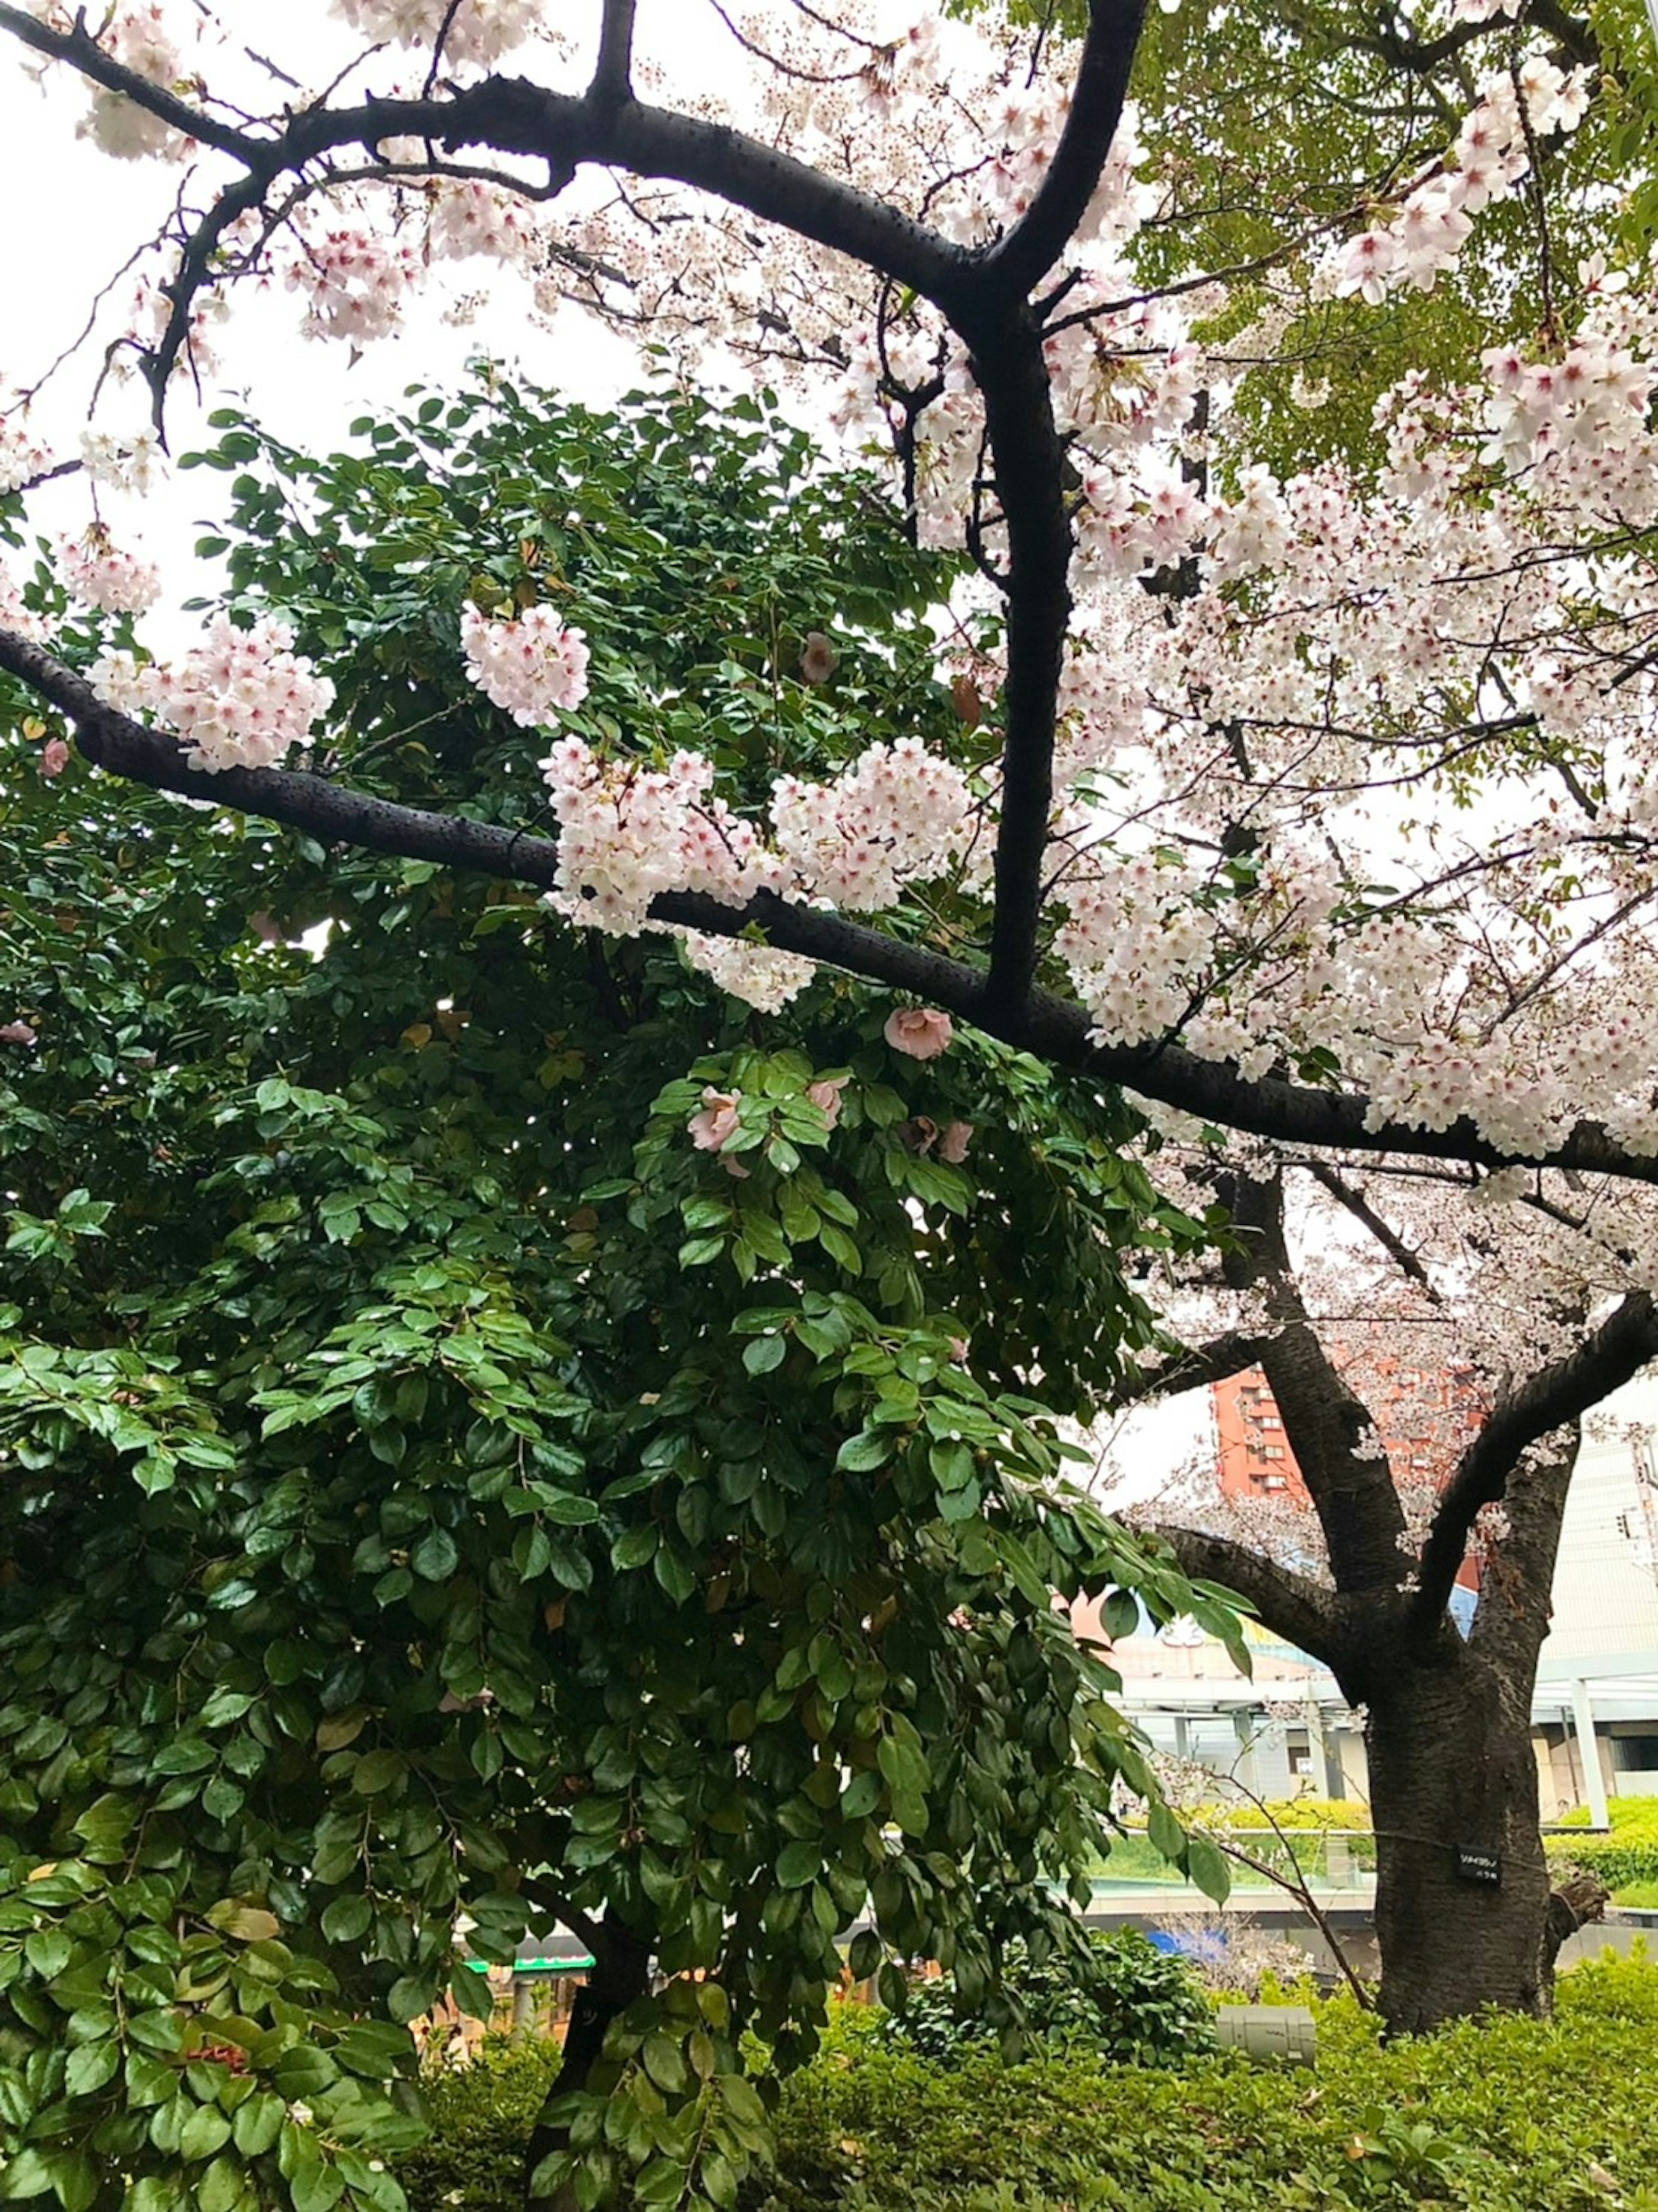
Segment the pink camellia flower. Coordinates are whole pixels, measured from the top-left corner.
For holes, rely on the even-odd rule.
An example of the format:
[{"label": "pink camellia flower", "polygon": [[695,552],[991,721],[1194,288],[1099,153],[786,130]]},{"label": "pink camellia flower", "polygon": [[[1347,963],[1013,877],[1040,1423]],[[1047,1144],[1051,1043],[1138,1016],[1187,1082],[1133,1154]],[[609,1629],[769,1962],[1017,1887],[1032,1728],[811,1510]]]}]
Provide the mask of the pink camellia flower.
[{"label": "pink camellia flower", "polygon": [[723,1093],[709,1086],[702,1091],[703,1111],[692,1116],[687,1126],[695,1148],[711,1152],[720,1152],[736,1133],[738,1127],[738,1106],[742,1092]]},{"label": "pink camellia flower", "polygon": [[33,1045],[37,1039],[37,1033],[30,1024],[20,1018],[0,1027],[0,1042],[26,1048]]},{"label": "pink camellia flower", "polygon": [[40,756],[39,765],[42,775],[49,780],[56,778],[68,764],[70,756],[70,747],[63,738],[52,738],[45,745]]},{"label": "pink camellia flower", "polygon": [[808,1086],[805,1096],[824,1115],[828,1128],[832,1130],[837,1126],[841,1102],[841,1094],[847,1079],[818,1080]]},{"label": "pink camellia flower", "polygon": [[940,1055],[950,1043],[954,1027],[949,1014],[937,1009],[902,1008],[894,1011],[884,1025],[884,1036],[892,1049],[924,1061]]},{"label": "pink camellia flower", "polygon": [[959,1120],[950,1121],[944,1129],[938,1142],[938,1155],[940,1160],[951,1164],[958,1164],[964,1161],[975,1126]]}]

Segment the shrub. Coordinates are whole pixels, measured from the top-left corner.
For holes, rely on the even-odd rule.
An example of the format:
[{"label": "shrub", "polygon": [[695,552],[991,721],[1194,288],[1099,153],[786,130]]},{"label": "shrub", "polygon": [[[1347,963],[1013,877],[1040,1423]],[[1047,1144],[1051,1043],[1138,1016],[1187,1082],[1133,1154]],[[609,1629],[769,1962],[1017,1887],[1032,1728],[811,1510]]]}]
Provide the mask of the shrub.
[{"label": "shrub", "polygon": [[1021,2027],[1029,2041],[1056,2047],[1072,2044],[1104,2059],[1154,2064],[1182,2058],[1213,2044],[1212,2021],[1198,1982],[1184,1960],[1157,1950],[1137,1930],[1091,1934],[1079,1954],[1054,1954],[1034,1965],[1017,1944],[1009,1946],[1001,1988],[980,2006],[963,2006],[951,1976],[916,1985],[902,2012],[882,2015],[878,2034],[938,2063],[947,2063],[1011,2027]]},{"label": "shrub", "polygon": [[[776,2172],[748,2186],[743,2212],[1397,2212],[1434,2205],[1455,2212],[1658,2212],[1658,2189],[1649,2179],[1652,2110],[1658,2106],[1658,1971],[1639,1948],[1628,1960],[1607,1954],[1562,1977],[1556,2023],[1503,2016],[1384,2045],[1376,2023],[1345,1996],[1315,2002],[1320,2051],[1315,2070],[1251,2064],[1237,2054],[1206,2051],[1177,2068],[1108,2063],[1072,2042],[1010,2067],[982,2037],[938,2064],[889,2037],[872,2007],[838,2005],[822,2055],[782,2086]],[[473,2064],[428,2075],[433,2139],[398,2163],[413,2212],[521,2212],[523,2144],[558,2053],[551,2045],[491,2039]]]},{"label": "shrub", "polygon": [[[1552,1869],[1575,1866],[1594,1874],[1616,1893],[1637,1884],[1658,1882],[1658,1797],[1622,1797],[1610,1801],[1611,1834],[1549,1838],[1546,1849]],[[1589,1814],[1582,1808],[1565,1816],[1563,1826],[1587,1827]]]},{"label": "shrub", "polygon": [[1383,2045],[1376,2023],[1345,1996],[1316,2002],[1321,2047],[1316,2071],[1252,2065],[1236,2054],[1208,2054],[1177,2069],[1104,2066],[1072,2047],[1007,2068],[982,2044],[947,2068],[931,2064],[843,2014],[822,2057],[783,2087],[777,2174],[748,2199],[748,2212],[1327,2212],[1434,2204],[1459,2212],[1583,2212],[1599,2203],[1625,2212],[1658,2212],[1658,2190],[1649,2181],[1651,2112],[1658,2098],[1658,1972],[1640,1959],[1581,1967],[1563,1978],[1557,2024],[1503,2017]]},{"label": "shrub", "polygon": [[432,2130],[425,2142],[398,2161],[397,2171],[413,2212],[513,2212],[522,2204],[526,2149],[530,2133],[561,2059],[560,2048],[549,2039],[488,2036],[471,2061],[433,2060],[424,2071],[422,2084]]}]

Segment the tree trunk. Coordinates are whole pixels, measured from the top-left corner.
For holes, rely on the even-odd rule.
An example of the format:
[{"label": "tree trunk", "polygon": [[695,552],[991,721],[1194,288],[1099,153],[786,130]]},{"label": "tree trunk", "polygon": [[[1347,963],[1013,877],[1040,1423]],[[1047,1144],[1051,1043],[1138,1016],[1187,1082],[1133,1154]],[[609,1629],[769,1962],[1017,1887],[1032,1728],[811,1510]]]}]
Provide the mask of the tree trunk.
[{"label": "tree trunk", "polygon": [[1422,2032],[1490,2006],[1538,2015],[1549,2007],[1550,1883],[1540,1843],[1537,1772],[1529,1730],[1533,1668],[1516,1652],[1478,1654],[1448,1626],[1419,1661],[1388,1653],[1381,1693],[1372,1697],[1367,1729],[1372,1812],[1378,1850],[1376,1929],[1382,1969],[1379,2007],[1390,2034]]},{"label": "tree trunk", "polygon": [[525,2203],[529,2212],[574,2212],[575,2197],[568,2189],[539,2196],[533,2190],[533,2177],[545,2158],[568,2147],[567,2131],[547,2116],[560,2099],[586,2086],[600,2057],[611,2023],[650,1987],[649,1950],[608,1917],[595,1932],[593,1970],[576,1995],[564,2045],[562,2064],[529,2140],[525,2168]]}]

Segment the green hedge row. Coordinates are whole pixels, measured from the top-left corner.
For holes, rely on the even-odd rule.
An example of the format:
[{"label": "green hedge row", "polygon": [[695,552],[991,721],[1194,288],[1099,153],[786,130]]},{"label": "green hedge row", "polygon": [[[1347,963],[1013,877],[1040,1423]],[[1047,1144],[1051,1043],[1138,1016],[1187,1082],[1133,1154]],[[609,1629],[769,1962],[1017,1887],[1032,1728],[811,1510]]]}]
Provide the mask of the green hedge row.
[{"label": "green hedge row", "polygon": [[[1596,1875],[1616,1894],[1637,1885],[1658,1884],[1658,1797],[1621,1797],[1610,1800],[1611,1833],[1569,1838],[1554,1836],[1547,1840],[1547,1855],[1552,1866],[1576,1865]],[[1587,1826],[1589,1815],[1581,1808],[1567,1816],[1563,1826]]]},{"label": "green hedge row", "polygon": [[1658,2109],[1658,1971],[1648,1963],[1606,1960],[1564,1977],[1555,2024],[1501,2018],[1382,2047],[1375,2022],[1345,1997],[1316,2003],[1321,2050],[1315,2071],[1253,2065],[1232,2055],[1200,2058],[1176,2070],[1103,2066],[1075,2055],[1005,2069],[983,2053],[947,2070],[887,2049],[862,2021],[845,2014],[821,2058],[786,2086],[781,2104],[780,2172],[750,2212],[1316,2212],[1435,2204],[1464,2212],[1572,2212],[1597,2204],[1627,2212],[1658,2212],[1658,2177],[1652,2177],[1652,2113]]},{"label": "green hedge row", "polygon": [[[941,2066],[884,2039],[879,2015],[858,2005],[841,2008],[823,2052],[781,2093],[778,2172],[745,2197],[744,2212],[1331,2212],[1436,2204],[1450,2212],[1658,2212],[1658,2178],[1652,2171],[1652,2114],[1658,2110],[1658,1967],[1608,1958],[1563,1977],[1554,2023],[1502,2018],[1383,2047],[1374,2021],[1345,1998],[1315,2002],[1321,2040],[1316,2070],[1254,2066],[1232,2055],[1201,2054],[1176,2069],[1112,2065],[1072,2050],[1006,2067],[983,2045]],[[496,2043],[472,2066],[433,2082],[434,2139],[398,2165],[414,2212],[519,2212],[523,2142],[553,2060],[548,2046]]]}]

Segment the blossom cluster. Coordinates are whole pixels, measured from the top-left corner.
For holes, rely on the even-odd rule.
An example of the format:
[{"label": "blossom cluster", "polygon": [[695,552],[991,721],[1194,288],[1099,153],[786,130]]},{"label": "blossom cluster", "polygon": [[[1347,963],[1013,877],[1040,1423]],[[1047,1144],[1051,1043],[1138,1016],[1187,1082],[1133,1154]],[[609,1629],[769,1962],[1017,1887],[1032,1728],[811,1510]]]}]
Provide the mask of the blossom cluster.
[{"label": "blossom cluster", "polygon": [[815,964],[804,957],[741,939],[721,938],[688,929],[677,933],[689,965],[710,978],[721,990],[765,1013],[776,1013],[811,981]]},{"label": "blossom cluster", "polygon": [[177,733],[189,750],[191,766],[208,773],[272,767],[294,748],[303,744],[332,703],[335,687],[293,652],[294,634],[288,624],[264,617],[246,629],[238,629],[222,614],[212,620],[204,641],[174,667],[155,663],[140,664],[128,653],[108,653],[95,665],[92,678],[110,703],[124,713],[147,716]]},{"label": "blossom cluster", "polygon": [[583,632],[562,624],[555,609],[544,603],[531,606],[512,620],[490,620],[470,605],[462,616],[461,632],[468,678],[497,706],[524,727],[550,727],[560,714],[580,706],[587,691],[589,651]]},{"label": "blossom cluster", "polygon": [[702,892],[738,907],[759,890],[780,887],[783,871],[752,823],[735,815],[725,800],[713,794],[713,763],[687,750],[679,751],[660,769],[634,760],[602,760],[583,739],[572,736],[560,739],[540,765],[561,830],[556,901],[569,916],[616,934],[633,934],[647,926],[652,902],[667,891]]},{"label": "blossom cluster", "polygon": [[43,475],[52,466],[51,456],[24,420],[15,414],[0,415],[0,495],[16,490]]},{"label": "blossom cluster", "polygon": [[[183,153],[185,143],[173,126],[117,91],[95,87],[82,131],[105,153],[117,159],[129,160]],[[118,10],[101,35],[114,60],[157,86],[172,87],[183,73],[183,61],[160,0],[150,0],[149,5]]]},{"label": "blossom cluster", "polygon": [[445,31],[443,58],[447,69],[489,68],[532,33],[541,12],[540,0],[462,0],[452,9],[448,0],[332,0],[334,11],[355,31],[369,40],[405,47],[428,45]]},{"label": "blossom cluster", "polygon": [[103,530],[95,526],[78,539],[61,541],[58,551],[58,568],[72,595],[106,613],[139,612],[159,600],[161,587],[160,573],[154,564],[115,545]]},{"label": "blossom cluster", "polygon": [[1480,99],[1460,127],[1449,166],[1436,167],[1412,187],[1393,218],[1357,235],[1340,256],[1334,272],[1335,289],[1377,304],[1401,283],[1427,291],[1459,254],[1472,230],[1472,218],[1487,204],[1512,196],[1532,166],[1532,142],[1573,131],[1588,109],[1589,77],[1587,70],[1562,70],[1545,56],[1533,56],[1515,76],[1493,76],[1481,88]]},{"label": "blossom cluster", "polygon": [[90,480],[115,490],[145,495],[155,489],[162,476],[164,465],[159,436],[149,428],[122,437],[106,430],[91,429],[82,432],[79,455]]},{"label": "blossom cluster", "polygon": [[896,902],[908,882],[935,878],[957,868],[978,880],[989,863],[989,841],[977,841],[981,811],[965,773],[917,738],[909,737],[870,745],[847,772],[826,785],[784,775],[774,786],[770,811],[776,848],[788,870],[793,891],[853,912],[877,912]]},{"label": "blossom cluster", "polygon": [[398,325],[407,290],[419,277],[418,260],[412,247],[355,227],[330,228],[315,236],[301,236],[284,272],[287,286],[303,294],[308,304],[300,328],[307,337],[332,338],[362,344],[389,336]]}]

